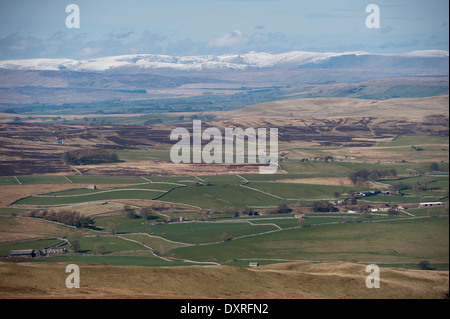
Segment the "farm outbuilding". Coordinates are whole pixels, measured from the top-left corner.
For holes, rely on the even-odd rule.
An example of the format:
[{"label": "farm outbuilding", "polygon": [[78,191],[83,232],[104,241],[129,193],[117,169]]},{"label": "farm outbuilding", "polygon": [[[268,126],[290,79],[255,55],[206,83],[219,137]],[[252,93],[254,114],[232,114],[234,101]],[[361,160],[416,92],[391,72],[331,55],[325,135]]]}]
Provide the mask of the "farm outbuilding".
[{"label": "farm outbuilding", "polygon": [[188,221],[190,220],[184,217],[176,217],[174,218],[170,218],[170,222],[172,223],[177,222],[181,222]]},{"label": "farm outbuilding", "polygon": [[430,207],[437,206],[441,206],[444,204],[441,202],[423,202],[418,205],[421,207]]},{"label": "farm outbuilding", "polygon": [[61,254],[66,253],[66,249],[62,247],[51,247],[49,248],[45,248],[43,252],[48,255],[49,254]]},{"label": "farm outbuilding", "polygon": [[36,256],[36,255],[35,251],[32,249],[24,249],[20,250],[11,250],[9,255],[10,257],[14,257],[31,258]]}]

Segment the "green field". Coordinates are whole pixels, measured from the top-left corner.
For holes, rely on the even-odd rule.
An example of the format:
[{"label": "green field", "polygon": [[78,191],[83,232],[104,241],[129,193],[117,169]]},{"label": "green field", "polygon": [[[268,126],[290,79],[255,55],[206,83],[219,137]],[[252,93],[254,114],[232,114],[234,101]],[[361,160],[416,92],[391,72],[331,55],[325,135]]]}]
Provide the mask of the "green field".
[{"label": "green field", "polygon": [[[398,176],[408,176],[414,171],[421,174],[426,173],[430,173],[430,163],[432,159],[426,162],[421,162],[385,163],[378,164],[374,163],[364,163],[333,161],[326,162],[324,161],[313,161],[303,162],[297,159],[289,159],[281,161],[280,166],[290,174],[299,174],[303,177],[335,177],[348,176],[350,172],[356,171],[361,169],[374,170],[372,169],[385,170],[396,169]],[[449,166],[449,162],[439,163],[439,169],[448,173]],[[406,155],[405,160],[409,159]]]},{"label": "green field", "polygon": [[117,252],[135,250],[145,250],[145,247],[137,243],[125,240],[116,236],[108,235],[101,235],[103,236],[81,237],[67,238],[71,241],[78,240],[80,244],[80,253],[89,254],[96,253],[97,249],[96,245],[103,245],[101,254],[107,254]]},{"label": "green field", "polygon": [[160,236],[168,239],[174,241],[192,244],[210,243],[221,242],[221,238],[222,234],[227,233],[230,238],[233,238],[245,235],[257,234],[278,229],[274,226],[270,225],[252,225],[248,223],[244,223],[238,222],[234,223],[204,222],[197,222],[195,223],[180,223],[160,226],[145,232],[151,235]]},{"label": "green field", "polygon": [[95,221],[95,227],[107,231],[111,231],[111,227],[116,226],[116,233],[131,232],[138,231],[138,230],[149,227],[147,220],[139,216],[136,218],[130,218],[125,215],[118,215],[116,216],[111,216],[101,217],[95,218],[94,223]]},{"label": "green field", "polygon": [[395,147],[402,146],[421,145],[425,144],[428,145],[432,145],[436,144],[438,145],[445,144],[449,144],[449,137],[429,136],[406,136],[400,135],[395,137],[392,141],[379,143],[378,142],[377,146],[390,146]]},{"label": "green field", "polygon": [[117,189],[119,190],[114,190],[102,192],[96,192],[85,194],[80,194],[79,196],[71,195],[64,196],[58,197],[51,196],[33,197],[28,197],[17,202],[14,204],[27,205],[40,205],[44,206],[61,205],[66,205],[70,204],[87,202],[111,200],[122,199],[148,200],[152,200],[159,194],[165,193],[164,191],[146,190],[125,190]]},{"label": "green field", "polygon": [[75,175],[73,176],[68,176],[70,180],[74,183],[78,183],[99,184],[129,184],[142,183],[143,179],[136,176],[87,176]]},{"label": "green field", "polygon": [[75,189],[64,191],[38,195],[25,198],[20,200],[15,203],[17,205],[67,205],[69,204],[108,200],[121,199],[151,200],[163,195],[175,187],[183,187],[172,184],[158,183],[142,183],[143,181],[141,178],[141,183],[127,186],[109,189]]},{"label": "green field", "polygon": [[448,239],[449,231],[448,218],[428,218],[424,219],[393,221],[373,223],[346,223],[280,231],[266,234],[255,237],[250,237],[234,240],[230,242],[207,246],[184,247],[173,250],[176,254],[185,258],[202,261],[214,260],[215,261],[224,262],[235,259],[249,259],[253,260],[266,259],[304,260],[315,261],[347,261],[356,260],[362,262],[414,262],[422,260],[428,260],[432,262],[444,262],[449,260],[449,244]]},{"label": "green field", "polygon": [[15,179],[17,178],[11,177],[0,177],[0,186],[3,185],[19,185],[19,182]]},{"label": "green field", "polygon": [[246,206],[268,206],[277,205],[280,200],[272,196],[268,195],[241,187],[227,184],[221,184],[223,185],[209,186],[193,186],[182,189],[176,189],[170,193],[164,196],[161,200],[171,202],[179,202],[203,208],[216,209],[222,209],[230,207],[242,208]]},{"label": "green field", "polygon": [[145,182],[142,178],[135,176],[103,176],[71,175],[64,176],[58,175],[40,175],[38,176],[17,176],[16,178],[12,177],[0,177],[0,185],[17,185],[19,184],[18,180],[24,185],[51,184],[70,184],[70,181],[74,183],[89,184],[135,184]]},{"label": "green field", "polygon": [[133,234],[127,234],[121,235],[122,237],[138,241],[147,246],[152,248],[152,250],[159,254],[167,252],[176,247],[184,246],[184,244],[178,243],[173,242],[162,238],[141,233]]},{"label": "green field", "polygon": [[426,182],[429,184],[429,188],[432,189],[439,190],[444,189],[449,187],[449,180],[448,176],[415,176],[413,177],[407,177],[395,179],[387,180],[381,180],[380,182],[391,185],[394,185],[399,182],[403,183],[407,187],[412,187],[414,183],[421,182]]},{"label": "green field", "polygon": [[19,176],[21,177],[17,177],[17,178],[21,183],[25,185],[32,184],[66,184],[71,183],[63,176]]},{"label": "green field", "polygon": [[[305,223],[308,227],[300,227],[297,220],[289,214],[280,214],[246,218],[219,219],[215,222],[188,222],[157,225],[147,223],[142,218],[130,219],[123,215],[119,216],[96,218],[97,235],[68,237],[69,242],[79,241],[81,255],[74,253],[69,245],[64,246],[71,253],[57,258],[72,260],[89,260],[99,262],[117,258],[114,264],[131,264],[135,257],[140,260],[142,265],[166,264],[161,259],[153,260],[149,249],[163,255],[200,262],[210,261],[225,263],[242,260],[261,260],[267,263],[289,260],[328,261],[348,261],[393,263],[403,262],[408,263],[426,260],[435,263],[448,261],[448,215],[444,214],[437,218],[423,217],[423,218],[376,216],[362,218],[358,215],[346,214],[308,214]],[[0,254],[6,254],[12,249],[40,249],[57,244],[61,239],[44,239],[0,244]],[[111,223],[117,225],[117,235],[108,234]],[[134,257],[126,261],[125,255]]]},{"label": "green field", "polygon": [[[80,203],[94,221],[93,229],[83,229],[84,233],[67,234],[67,227],[52,231],[68,237],[69,242],[78,241],[80,248],[77,254],[70,245],[64,245],[70,253],[45,259],[52,261],[74,261],[120,265],[164,266],[191,264],[182,260],[248,266],[249,260],[267,264],[293,260],[316,261],[350,261],[382,263],[416,263],[424,259],[436,264],[448,265],[448,211],[445,206],[436,208],[411,208],[397,216],[371,214],[364,216],[346,213],[349,208],[343,206],[340,213],[305,213],[306,219],[300,222],[294,215],[305,208],[296,206],[301,198],[309,206],[315,201],[335,200],[337,192],[343,198],[347,192],[369,190],[368,186],[341,186],[310,184],[284,183],[285,179],[316,177],[346,177],[349,173],[359,169],[396,169],[399,174],[394,178],[378,181],[391,186],[403,182],[402,195],[389,196],[381,195],[357,199],[361,203],[366,203],[374,207],[387,204],[417,204],[425,200],[448,200],[448,176],[435,176],[429,172],[430,163],[375,164],[340,162],[304,162],[286,159],[282,164],[289,174],[261,175],[257,174],[194,176],[67,176],[70,181],[63,176],[21,176],[18,181],[26,185],[68,183],[124,185],[112,188],[78,188],[27,197],[16,202],[9,208],[1,208],[0,215],[4,218],[11,216],[22,216],[32,208],[17,209],[24,205],[64,208],[68,205],[74,211]],[[124,213],[122,204],[110,208],[105,215],[98,206],[108,200],[146,200],[151,208],[151,219],[140,216],[131,218]],[[57,244],[59,239],[36,238],[36,239],[0,243],[0,254],[6,254],[12,249],[40,249]],[[289,214],[272,214],[255,216],[235,215],[236,210],[252,208],[274,208],[284,201],[296,210]],[[153,151],[137,150],[133,152],[120,151],[131,160],[148,156]],[[18,185],[17,180],[12,177],[2,177],[0,185]],[[427,190],[412,190],[417,182],[426,183]],[[172,217],[184,217],[190,220],[182,222],[166,222]],[[178,203],[181,208],[161,208],[164,203]],[[397,143],[410,141],[393,140]]]},{"label": "green field", "polygon": [[345,193],[351,190],[356,191],[357,189],[356,187],[334,186],[327,185],[305,184],[291,184],[287,183],[267,182],[253,182],[247,186],[278,196],[287,199],[318,199],[316,200],[325,199],[332,199],[334,196],[334,192]]}]

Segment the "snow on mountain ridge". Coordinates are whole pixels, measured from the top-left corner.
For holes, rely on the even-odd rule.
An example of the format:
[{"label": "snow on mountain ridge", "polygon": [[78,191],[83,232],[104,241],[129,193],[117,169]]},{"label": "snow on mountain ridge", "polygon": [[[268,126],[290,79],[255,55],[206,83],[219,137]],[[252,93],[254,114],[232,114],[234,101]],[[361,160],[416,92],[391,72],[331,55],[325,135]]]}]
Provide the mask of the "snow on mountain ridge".
[{"label": "snow on mountain ridge", "polygon": [[217,56],[210,55],[196,56],[188,56],[176,57],[167,55],[149,54],[141,54],[114,56],[89,59],[84,60],[66,59],[42,59],[10,60],[0,61],[0,68],[16,70],[60,70],[83,71],[104,71],[118,68],[129,67],[135,67],[143,69],[168,68],[186,71],[210,69],[227,69],[242,70],[252,68],[263,68],[289,64],[296,65],[316,64],[327,60],[334,57],[349,55],[368,55],[391,56],[416,57],[449,57],[448,51],[434,50],[428,50],[426,51],[415,51],[402,54],[373,54],[361,51],[337,53],[323,53],[300,51],[295,51],[278,54],[272,54],[261,52],[251,52],[243,54],[232,54]]},{"label": "snow on mountain ridge", "polygon": [[10,60],[0,61],[0,68],[10,69],[27,70],[53,70],[70,69],[77,66],[82,62],[72,59],[27,59],[25,60]]}]

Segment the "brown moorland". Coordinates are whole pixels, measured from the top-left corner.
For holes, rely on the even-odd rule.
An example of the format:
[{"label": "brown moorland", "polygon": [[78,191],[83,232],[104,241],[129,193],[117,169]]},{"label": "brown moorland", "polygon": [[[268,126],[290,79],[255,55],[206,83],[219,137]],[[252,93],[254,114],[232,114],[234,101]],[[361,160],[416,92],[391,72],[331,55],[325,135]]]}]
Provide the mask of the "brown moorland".
[{"label": "brown moorland", "polygon": [[448,298],[449,271],[429,271],[388,268],[380,268],[380,289],[368,289],[365,284],[368,275],[365,271],[366,265],[350,263],[287,263],[262,266],[255,269],[230,266],[190,266],[158,267],[118,266],[79,263],[81,288],[77,289],[66,289],[65,284],[66,275],[65,271],[66,263],[20,263],[0,262],[0,298],[28,298],[41,299],[64,298],[169,298],[235,298],[270,299],[283,298],[287,299],[338,298],[364,299],[429,298]]}]

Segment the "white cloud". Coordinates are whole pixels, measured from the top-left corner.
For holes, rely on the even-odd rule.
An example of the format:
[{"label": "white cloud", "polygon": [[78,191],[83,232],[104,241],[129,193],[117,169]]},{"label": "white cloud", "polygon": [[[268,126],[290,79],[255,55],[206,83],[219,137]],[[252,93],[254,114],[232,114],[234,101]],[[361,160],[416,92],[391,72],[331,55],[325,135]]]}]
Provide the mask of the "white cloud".
[{"label": "white cloud", "polygon": [[243,45],[248,43],[249,39],[239,30],[236,30],[229,32],[221,37],[213,39],[212,39],[208,42],[208,46],[213,47],[226,47],[230,46]]},{"label": "white cloud", "polygon": [[83,56],[91,56],[96,54],[99,53],[100,49],[98,48],[93,48],[87,47],[82,49],[81,54]]}]

